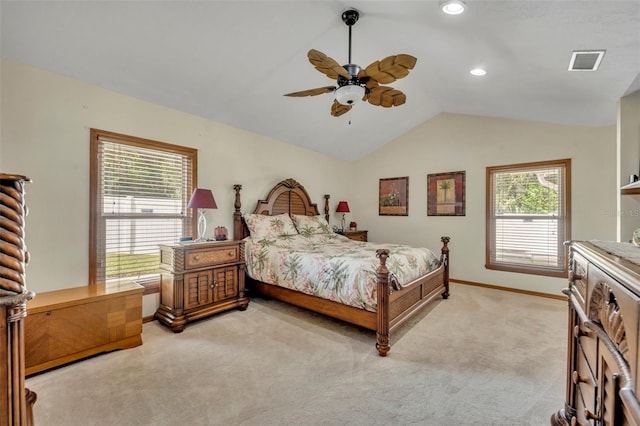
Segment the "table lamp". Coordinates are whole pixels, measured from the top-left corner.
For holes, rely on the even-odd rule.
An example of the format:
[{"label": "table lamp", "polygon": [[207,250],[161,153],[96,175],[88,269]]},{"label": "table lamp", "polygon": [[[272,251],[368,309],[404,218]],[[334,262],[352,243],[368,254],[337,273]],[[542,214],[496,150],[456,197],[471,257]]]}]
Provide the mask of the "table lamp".
[{"label": "table lamp", "polygon": [[345,213],[350,212],[349,206],[347,202],[345,201],[339,201],[336,210],[337,213],[343,213],[342,217],[342,221],[341,223],[343,232],[345,229],[346,224],[345,219]]},{"label": "table lamp", "polygon": [[196,188],[193,193],[187,207],[188,208],[200,209],[198,221],[198,237],[196,242],[205,241],[204,235],[206,230],[206,219],[204,213],[204,209],[217,209],[217,206],[213,196],[212,191],[208,189]]}]

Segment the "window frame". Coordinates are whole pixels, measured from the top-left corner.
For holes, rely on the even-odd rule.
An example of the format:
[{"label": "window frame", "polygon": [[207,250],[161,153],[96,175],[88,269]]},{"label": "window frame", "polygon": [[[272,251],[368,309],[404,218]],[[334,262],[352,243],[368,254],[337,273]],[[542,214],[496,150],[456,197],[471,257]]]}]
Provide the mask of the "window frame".
[{"label": "window frame", "polygon": [[[485,268],[492,270],[565,278],[568,272],[568,251],[564,243],[571,239],[571,159],[564,159],[494,166],[486,168],[486,227]],[[492,204],[494,197],[492,175],[497,172],[525,172],[529,170],[541,168],[564,168],[564,209],[565,213],[564,224],[564,236],[558,235],[559,250],[563,253],[563,269],[539,267],[527,267],[526,264],[494,262],[492,260],[491,251],[495,233]]]},{"label": "window frame", "polygon": [[[188,156],[191,160],[191,177],[190,182],[191,190],[197,189],[197,149],[123,134],[91,128],[90,133],[90,205],[89,236],[89,286],[98,284],[97,270],[98,266],[99,241],[105,241],[104,235],[98,235],[101,211],[100,188],[101,183],[99,176],[102,167],[98,157],[100,140],[108,140],[109,142],[147,149],[161,151]],[[158,293],[160,289],[160,279],[138,283],[145,287],[144,294]],[[195,231],[197,223],[197,216],[190,211],[190,229]]]}]

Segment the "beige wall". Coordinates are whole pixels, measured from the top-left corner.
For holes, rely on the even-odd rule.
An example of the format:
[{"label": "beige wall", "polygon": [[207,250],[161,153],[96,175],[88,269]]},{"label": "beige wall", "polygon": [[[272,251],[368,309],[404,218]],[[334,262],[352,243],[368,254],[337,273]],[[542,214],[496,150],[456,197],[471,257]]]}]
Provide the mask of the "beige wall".
[{"label": "beige wall", "polygon": [[[442,114],[393,141],[357,163],[355,179],[357,191],[351,197],[353,216],[361,227],[369,229],[370,240],[425,245],[434,250],[439,250],[441,234],[451,236],[451,276],[458,279],[547,293],[558,294],[567,284],[566,279],[552,278],[490,270],[485,269],[485,201],[486,167],[491,166],[568,158],[572,159],[572,239],[616,239],[616,180],[615,127],[597,128],[574,127],[454,114]],[[466,174],[466,217],[427,216],[427,174],[465,170]],[[409,176],[409,217],[379,216],[377,208],[378,178]]]},{"label": "beige wall", "polygon": [[[88,277],[89,178],[89,128],[95,128],[197,148],[199,157],[198,186],[212,188],[219,209],[207,211],[208,235],[216,225],[226,226],[231,232],[234,197],[232,184],[243,184],[243,211],[254,209],[257,199],[265,197],[269,189],[282,179],[292,177],[301,182],[322,211],[325,192],[332,195],[332,211],[340,198],[348,198],[342,183],[346,181],[349,170],[346,163],[321,154],[277,141],[269,138],[156,105],[24,65],[4,60],[1,69],[1,147],[0,168],[3,172],[27,175],[34,181],[28,186],[26,198],[30,211],[27,219],[26,242],[32,259],[27,269],[28,288],[36,292],[86,285]],[[144,315],[151,315],[155,310],[156,300],[145,297]]]},{"label": "beige wall", "polygon": [[[619,180],[618,187],[629,183],[629,174],[640,175],[640,90],[620,99],[618,106],[618,122],[617,147],[619,160],[618,173]],[[619,217],[618,241],[629,241],[635,229],[640,227],[640,195],[624,195],[619,197],[618,213]]]},{"label": "beige wall", "polygon": [[[4,60],[1,69],[2,101],[1,108],[0,171],[27,175],[35,181],[28,188],[27,200],[31,211],[27,221],[27,242],[32,258],[27,271],[28,287],[36,292],[85,285],[88,273],[89,129],[95,128],[199,148],[199,185],[213,189],[219,209],[207,212],[210,233],[213,225],[223,225],[231,229],[233,205],[233,183],[243,183],[244,211],[248,211],[279,180],[292,176],[303,184],[320,207],[325,193],[332,194],[332,212],[340,199],[348,200],[352,211],[346,219],[357,221],[361,229],[368,229],[371,240],[424,245],[439,251],[441,235],[451,235],[452,277],[460,279],[557,294],[566,284],[566,280],[484,270],[485,166],[564,158],[573,158],[573,237],[577,239],[616,239],[616,176],[615,127],[593,129],[450,114],[441,114],[361,160],[350,163],[238,129],[129,97],[24,65]],[[426,174],[465,170],[467,179],[466,217],[427,217],[426,212]],[[410,213],[408,217],[378,216],[378,178],[410,176]],[[144,315],[152,315],[158,299],[146,297]],[[332,223],[338,223],[341,215],[333,214]]]}]

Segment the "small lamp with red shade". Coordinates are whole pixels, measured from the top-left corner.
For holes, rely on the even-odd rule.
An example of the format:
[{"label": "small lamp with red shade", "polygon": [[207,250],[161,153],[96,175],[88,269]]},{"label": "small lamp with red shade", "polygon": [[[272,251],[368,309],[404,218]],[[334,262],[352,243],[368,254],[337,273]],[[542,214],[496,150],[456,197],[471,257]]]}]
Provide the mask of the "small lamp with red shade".
[{"label": "small lamp with red shade", "polygon": [[217,209],[217,206],[213,196],[212,191],[208,189],[196,188],[193,193],[189,202],[187,208],[199,209],[198,228],[198,237],[196,242],[207,241],[204,237],[206,229],[206,219],[204,213],[204,209]]},{"label": "small lamp with red shade", "polygon": [[345,201],[339,201],[336,210],[337,213],[343,213],[341,222],[342,230],[344,231],[346,226],[345,215],[346,213],[350,212],[349,206],[347,202]]}]

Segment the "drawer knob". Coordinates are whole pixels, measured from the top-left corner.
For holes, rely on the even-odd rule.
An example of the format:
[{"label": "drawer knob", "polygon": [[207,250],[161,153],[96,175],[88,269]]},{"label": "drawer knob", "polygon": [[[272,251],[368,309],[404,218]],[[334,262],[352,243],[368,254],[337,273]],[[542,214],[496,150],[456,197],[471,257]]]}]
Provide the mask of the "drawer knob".
[{"label": "drawer knob", "polygon": [[233,257],[235,253],[233,252],[235,251],[230,250],[232,251],[228,251],[228,255],[229,257]]},{"label": "drawer knob", "polygon": [[194,255],[193,259],[194,257],[194,261],[195,259],[196,261],[200,260],[200,256],[198,255]]},{"label": "drawer knob", "polygon": [[588,377],[581,377],[577,371],[573,371],[572,378],[573,383],[577,385],[579,383],[589,383],[590,381]]},{"label": "drawer knob", "polygon": [[578,338],[582,336],[587,336],[587,337],[591,336],[591,332],[588,330],[582,330],[579,325],[576,325],[574,328],[574,337]]}]

